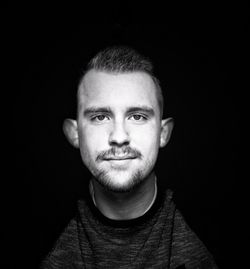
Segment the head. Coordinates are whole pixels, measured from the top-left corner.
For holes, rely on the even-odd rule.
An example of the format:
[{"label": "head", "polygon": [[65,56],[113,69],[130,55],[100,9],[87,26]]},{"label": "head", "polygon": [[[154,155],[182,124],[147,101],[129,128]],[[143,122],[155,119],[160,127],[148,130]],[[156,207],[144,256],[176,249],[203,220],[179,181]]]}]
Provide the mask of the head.
[{"label": "head", "polygon": [[153,73],[153,65],[149,60],[132,49],[125,47],[112,47],[100,52],[90,61],[84,74],[79,83],[77,98],[78,98],[77,120],[67,119],[64,123],[64,131],[71,144],[80,149],[82,160],[93,176],[103,187],[115,192],[127,192],[139,185],[151,175],[157,159],[159,148],[165,146],[169,140],[173,126],[172,118],[162,119],[163,109],[163,97],[159,82]]}]

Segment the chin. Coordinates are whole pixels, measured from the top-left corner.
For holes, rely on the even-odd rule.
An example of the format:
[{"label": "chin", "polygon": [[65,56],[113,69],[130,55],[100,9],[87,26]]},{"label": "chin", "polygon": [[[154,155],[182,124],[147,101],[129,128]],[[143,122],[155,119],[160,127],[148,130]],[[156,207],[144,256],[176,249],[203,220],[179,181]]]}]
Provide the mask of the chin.
[{"label": "chin", "polygon": [[101,171],[95,178],[99,184],[105,188],[106,190],[118,193],[122,193],[129,192],[136,188],[137,187],[143,182],[146,177],[143,175],[141,171],[138,171],[132,174],[120,173],[112,174]]}]

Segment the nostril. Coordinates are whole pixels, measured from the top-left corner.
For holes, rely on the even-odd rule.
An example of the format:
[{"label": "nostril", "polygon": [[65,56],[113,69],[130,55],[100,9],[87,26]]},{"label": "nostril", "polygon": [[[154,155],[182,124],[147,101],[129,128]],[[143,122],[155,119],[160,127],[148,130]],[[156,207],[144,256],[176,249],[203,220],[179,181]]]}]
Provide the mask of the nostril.
[{"label": "nostril", "polygon": [[128,145],[129,143],[129,137],[127,136],[110,136],[110,139],[109,140],[110,144],[121,145]]},{"label": "nostril", "polygon": [[109,145],[110,143],[110,146],[115,146],[119,147],[128,146],[129,145],[129,141],[117,142],[119,141],[110,141]]},{"label": "nostril", "polygon": [[125,128],[126,127],[122,124],[120,124],[115,126],[114,127],[114,128],[110,134],[109,140],[110,144],[117,145],[128,145],[129,143],[129,135]]}]

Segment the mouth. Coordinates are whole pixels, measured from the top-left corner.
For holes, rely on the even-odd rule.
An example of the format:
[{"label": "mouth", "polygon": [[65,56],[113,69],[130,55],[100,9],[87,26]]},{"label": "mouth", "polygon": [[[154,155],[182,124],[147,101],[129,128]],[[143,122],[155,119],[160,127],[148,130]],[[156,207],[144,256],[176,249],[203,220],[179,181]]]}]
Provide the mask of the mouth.
[{"label": "mouth", "polygon": [[126,170],[131,166],[134,159],[137,159],[134,157],[109,157],[111,158],[106,158],[105,157],[104,162],[109,165],[111,169],[120,170]]},{"label": "mouth", "polygon": [[136,157],[131,157],[125,156],[127,157],[112,157],[106,158],[103,160],[110,161],[120,161],[129,160],[136,159]]},{"label": "mouth", "polygon": [[134,159],[141,159],[142,157],[141,153],[137,150],[129,147],[117,148],[118,147],[113,147],[108,150],[100,152],[97,157],[96,160],[99,161],[105,161],[115,163],[120,163],[124,162],[125,163],[133,160]]}]

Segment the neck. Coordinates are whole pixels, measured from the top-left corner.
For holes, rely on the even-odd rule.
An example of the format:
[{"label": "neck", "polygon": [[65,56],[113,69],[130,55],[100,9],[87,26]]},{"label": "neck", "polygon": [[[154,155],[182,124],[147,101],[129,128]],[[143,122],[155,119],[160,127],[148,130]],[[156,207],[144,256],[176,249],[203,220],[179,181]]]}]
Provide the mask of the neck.
[{"label": "neck", "polygon": [[155,174],[151,173],[140,185],[131,191],[126,193],[116,193],[109,191],[104,188],[94,179],[91,180],[90,185],[90,190],[92,194],[93,200],[97,208],[101,211],[103,215],[110,219],[119,220],[127,220],[137,218],[141,216],[150,208],[154,201],[156,194],[156,181]]}]

